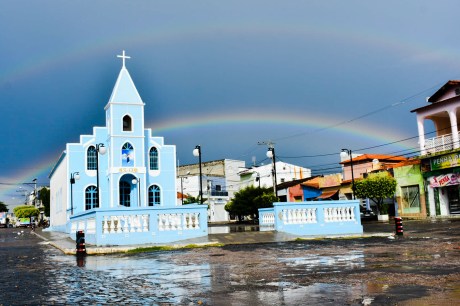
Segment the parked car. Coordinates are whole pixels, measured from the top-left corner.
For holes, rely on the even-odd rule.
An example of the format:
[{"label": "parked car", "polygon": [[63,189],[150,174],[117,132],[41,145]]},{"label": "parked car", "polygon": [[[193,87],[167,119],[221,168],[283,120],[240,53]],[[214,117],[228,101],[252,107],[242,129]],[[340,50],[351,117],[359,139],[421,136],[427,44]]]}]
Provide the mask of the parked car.
[{"label": "parked car", "polygon": [[360,206],[360,214],[361,220],[375,220],[377,219],[377,215],[372,210],[368,209],[365,206],[361,205]]}]

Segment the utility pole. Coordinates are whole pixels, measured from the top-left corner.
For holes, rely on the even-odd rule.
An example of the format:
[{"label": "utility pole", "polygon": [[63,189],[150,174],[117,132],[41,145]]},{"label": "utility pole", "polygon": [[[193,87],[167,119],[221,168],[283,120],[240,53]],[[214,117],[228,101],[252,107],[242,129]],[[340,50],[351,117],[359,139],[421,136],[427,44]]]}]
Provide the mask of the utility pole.
[{"label": "utility pole", "polygon": [[278,197],[277,186],[277,181],[276,162],[276,158],[274,145],[275,143],[270,140],[266,141],[258,142],[258,145],[266,145],[268,146],[267,157],[272,159],[272,167],[273,185],[274,193],[276,197]]}]

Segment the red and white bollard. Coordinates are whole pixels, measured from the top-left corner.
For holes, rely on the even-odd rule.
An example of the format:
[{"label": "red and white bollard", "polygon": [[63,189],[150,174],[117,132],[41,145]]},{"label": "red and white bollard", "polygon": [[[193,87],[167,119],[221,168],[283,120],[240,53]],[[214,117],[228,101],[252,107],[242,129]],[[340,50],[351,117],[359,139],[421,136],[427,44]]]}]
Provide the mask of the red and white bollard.
[{"label": "red and white bollard", "polygon": [[402,218],[400,217],[395,217],[394,220],[395,218],[396,235],[403,235],[403,229]]}]

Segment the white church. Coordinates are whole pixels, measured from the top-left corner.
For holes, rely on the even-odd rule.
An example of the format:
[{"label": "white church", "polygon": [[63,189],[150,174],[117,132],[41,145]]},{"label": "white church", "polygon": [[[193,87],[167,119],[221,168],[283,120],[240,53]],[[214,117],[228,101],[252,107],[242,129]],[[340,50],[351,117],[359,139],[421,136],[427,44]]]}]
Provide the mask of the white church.
[{"label": "white church", "polygon": [[65,149],[50,173],[51,205],[50,222],[50,230],[65,232],[74,240],[76,231],[83,230],[88,244],[101,245],[121,245],[165,243],[207,235],[207,205],[180,205],[176,200],[176,149],[174,145],[165,145],[163,137],[152,137],[152,131],[144,126],[144,104],[125,65],[128,58],[124,52],[118,56],[122,61],[122,66],[111,95],[105,107],[106,127],[93,127],[93,135],[80,135],[79,143],[67,143]]}]

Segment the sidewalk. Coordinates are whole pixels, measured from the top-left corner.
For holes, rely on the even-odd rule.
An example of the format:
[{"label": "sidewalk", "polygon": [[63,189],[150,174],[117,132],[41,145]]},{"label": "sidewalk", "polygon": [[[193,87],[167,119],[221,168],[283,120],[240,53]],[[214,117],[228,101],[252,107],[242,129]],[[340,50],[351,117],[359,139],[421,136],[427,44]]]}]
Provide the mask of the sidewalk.
[{"label": "sidewalk", "polygon": [[[136,249],[142,248],[168,246],[174,248],[182,248],[191,245],[206,246],[219,245],[242,244],[270,243],[294,241],[298,239],[338,238],[343,237],[387,237],[393,235],[393,226],[386,224],[373,223],[371,224],[363,224],[366,229],[362,235],[319,236],[300,236],[274,231],[261,231],[239,232],[234,232],[218,234],[209,234],[208,236],[178,241],[170,244],[149,244],[122,246],[102,246],[86,245],[87,254],[94,255],[100,254],[121,253]],[[76,245],[75,241],[69,238],[67,234],[60,232],[43,231],[42,228],[37,228],[34,233],[49,244],[60,250],[64,253],[69,255],[76,254]]]}]

